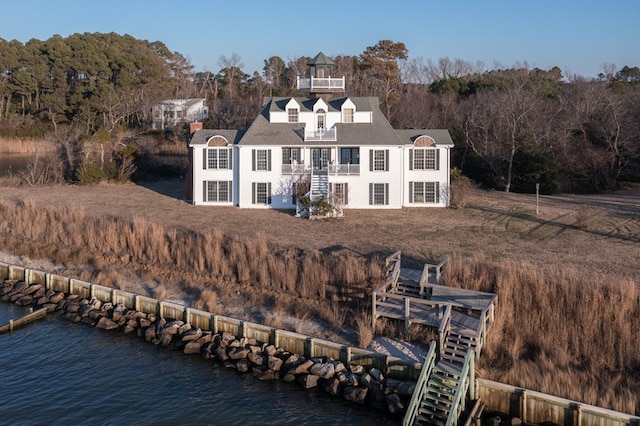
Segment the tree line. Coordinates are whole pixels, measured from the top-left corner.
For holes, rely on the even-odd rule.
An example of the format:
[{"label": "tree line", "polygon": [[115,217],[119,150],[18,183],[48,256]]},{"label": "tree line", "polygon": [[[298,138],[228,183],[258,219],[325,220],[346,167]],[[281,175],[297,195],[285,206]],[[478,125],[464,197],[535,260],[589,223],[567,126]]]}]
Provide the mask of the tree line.
[{"label": "tree line", "polygon": [[[336,56],[333,76],[345,77],[347,96],[377,96],[388,119],[397,128],[448,128],[454,140],[453,166],[483,186],[510,191],[533,192],[537,183],[543,193],[612,190],[625,181],[640,181],[640,68],[625,66],[619,70],[606,64],[601,74],[590,79],[576,75],[563,76],[558,67],[545,70],[522,64],[512,67],[495,66],[487,71],[483,64],[442,57],[436,61],[409,57],[408,50],[402,42],[382,40],[355,56]],[[152,106],[163,99],[204,97],[211,113],[204,125],[209,128],[247,128],[256,116],[266,96],[297,96],[296,77],[308,74],[307,56],[285,61],[276,55],[265,59],[262,72],[245,73],[240,55],[219,56],[219,72],[196,71],[188,59],[178,52],[171,52],[164,43],[136,39],[128,35],[85,33],[64,38],[56,35],[45,41],[33,39],[25,43],[0,39],[0,135],[46,137],[65,145],[68,159],[71,151],[85,153],[74,160],[81,165],[67,172],[69,180],[88,164],[103,170],[110,159],[123,156],[123,137],[149,132]]]}]

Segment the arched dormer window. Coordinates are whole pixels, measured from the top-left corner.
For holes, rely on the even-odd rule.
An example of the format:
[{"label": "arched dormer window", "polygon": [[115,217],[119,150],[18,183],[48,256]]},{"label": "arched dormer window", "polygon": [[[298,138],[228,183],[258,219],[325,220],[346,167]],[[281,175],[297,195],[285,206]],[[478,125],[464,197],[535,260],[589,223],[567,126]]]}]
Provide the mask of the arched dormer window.
[{"label": "arched dormer window", "polygon": [[409,170],[439,170],[439,150],[436,146],[435,140],[429,136],[421,135],[416,138],[414,142],[414,148],[409,150]]},{"label": "arched dormer window", "polygon": [[206,148],[203,148],[203,169],[208,170],[218,170],[222,169],[227,170],[232,170],[232,149],[229,145],[228,140],[224,137],[220,135],[215,135],[208,140]]},{"label": "arched dormer window", "polygon": [[414,142],[414,147],[435,147],[436,145],[435,141],[434,139],[430,137],[425,135],[420,135],[422,136],[417,137]]},{"label": "arched dormer window", "polygon": [[228,145],[228,141],[225,137],[218,135],[217,135],[210,138],[207,143],[207,146],[211,147],[216,146],[226,146]]}]

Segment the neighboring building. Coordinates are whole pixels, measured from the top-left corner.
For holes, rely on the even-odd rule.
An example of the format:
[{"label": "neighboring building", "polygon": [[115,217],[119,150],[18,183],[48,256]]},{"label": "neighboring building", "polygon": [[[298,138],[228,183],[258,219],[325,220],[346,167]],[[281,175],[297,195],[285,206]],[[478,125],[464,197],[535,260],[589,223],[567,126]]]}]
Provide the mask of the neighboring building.
[{"label": "neighboring building", "polygon": [[194,132],[190,142],[191,172],[187,180],[187,200],[197,205],[232,205],[244,208],[296,209],[306,214],[311,201],[326,200],[336,207],[329,215],[339,215],[344,209],[396,209],[404,207],[445,207],[449,205],[449,178],[451,138],[447,130],[433,129],[395,130],[381,112],[377,97],[333,97],[344,92],[344,78],[331,78],[330,72],[333,62],[321,53],[309,62],[312,78],[298,79],[298,90],[310,92],[310,97],[277,97],[266,99],[260,114],[246,131],[199,129]]},{"label": "neighboring building", "polygon": [[163,101],[152,107],[152,129],[157,130],[172,129],[182,124],[202,121],[208,117],[208,107],[204,105],[205,98],[196,98],[194,99],[175,99]]}]

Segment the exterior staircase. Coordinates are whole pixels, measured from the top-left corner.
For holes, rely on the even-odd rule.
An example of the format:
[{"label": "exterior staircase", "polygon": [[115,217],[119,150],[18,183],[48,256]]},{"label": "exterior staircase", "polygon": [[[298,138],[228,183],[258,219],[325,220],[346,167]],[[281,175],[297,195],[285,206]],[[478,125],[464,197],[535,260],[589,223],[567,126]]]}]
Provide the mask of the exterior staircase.
[{"label": "exterior staircase", "polygon": [[312,175],[311,182],[311,200],[313,201],[321,197],[327,197],[329,193],[329,186],[328,175],[325,173],[316,173]]},{"label": "exterior staircase", "polygon": [[308,203],[302,206],[299,200],[296,206],[296,216],[312,218],[335,217],[341,217],[344,215],[341,202],[329,190],[329,180],[326,172],[319,172],[311,175],[310,186],[310,190],[303,196],[308,198]]},{"label": "exterior staircase", "polygon": [[449,416],[461,376],[461,366],[441,361],[435,364],[427,383],[428,385],[426,393],[420,404],[416,421],[419,424],[445,425]]},{"label": "exterior staircase", "polygon": [[469,395],[470,400],[475,399],[474,350],[468,350],[463,358],[463,363],[452,363],[441,359],[437,361],[436,345],[433,341],[424,363],[413,394],[403,421],[403,426],[414,425],[429,425],[452,426],[457,425],[463,412]]},{"label": "exterior staircase", "polygon": [[462,364],[469,349],[474,350],[477,354],[478,341],[476,333],[473,331],[452,325],[444,339],[444,344],[440,352],[440,359],[450,363]]}]

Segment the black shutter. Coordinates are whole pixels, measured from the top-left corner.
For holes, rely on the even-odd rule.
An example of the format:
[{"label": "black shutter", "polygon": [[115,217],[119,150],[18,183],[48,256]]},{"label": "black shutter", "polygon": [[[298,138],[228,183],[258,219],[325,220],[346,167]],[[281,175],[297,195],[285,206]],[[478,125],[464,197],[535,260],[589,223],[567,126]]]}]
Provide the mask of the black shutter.
[{"label": "black shutter", "polygon": [[374,194],[374,185],[373,183],[369,183],[369,205],[373,205],[374,197],[373,192]]},{"label": "black shutter", "polygon": [[268,182],[267,185],[267,204],[271,205],[271,182]]},{"label": "black shutter", "polygon": [[413,182],[409,182],[409,203],[413,203]]},{"label": "black shutter", "polygon": [[252,171],[256,171],[256,150],[254,149],[252,149]]},{"label": "black shutter", "polygon": [[207,168],[207,149],[205,148],[203,148],[203,169],[206,170]]},{"label": "black shutter", "polygon": [[233,200],[233,183],[234,182],[230,181],[228,183],[228,202],[232,202]]},{"label": "black shutter", "polygon": [[228,153],[228,168],[230,171],[233,167],[233,157],[232,152],[233,154],[233,149],[231,148],[229,148]]},{"label": "black shutter", "polygon": [[409,170],[413,170],[413,149],[409,149]]},{"label": "black shutter", "polygon": [[385,205],[388,205],[389,203],[389,185],[390,184],[386,183],[384,189],[384,195]]},{"label": "black shutter", "polygon": [[271,149],[267,150],[267,171],[271,171]]},{"label": "black shutter", "polygon": [[438,149],[436,149],[435,167],[435,170],[440,170],[439,164],[440,160],[440,150]]},{"label": "black shutter", "polygon": [[252,204],[256,204],[256,182],[252,183]]},{"label": "black shutter", "polygon": [[207,181],[203,181],[203,202],[209,201],[207,199]]},{"label": "black shutter", "polygon": [[374,150],[368,150],[370,151],[369,160],[369,171],[373,171],[374,169]]},{"label": "black shutter", "polygon": [[348,183],[344,183],[344,205],[347,205],[348,203]]},{"label": "black shutter", "polygon": [[385,154],[385,171],[389,171],[389,150],[387,149],[384,154]]}]

